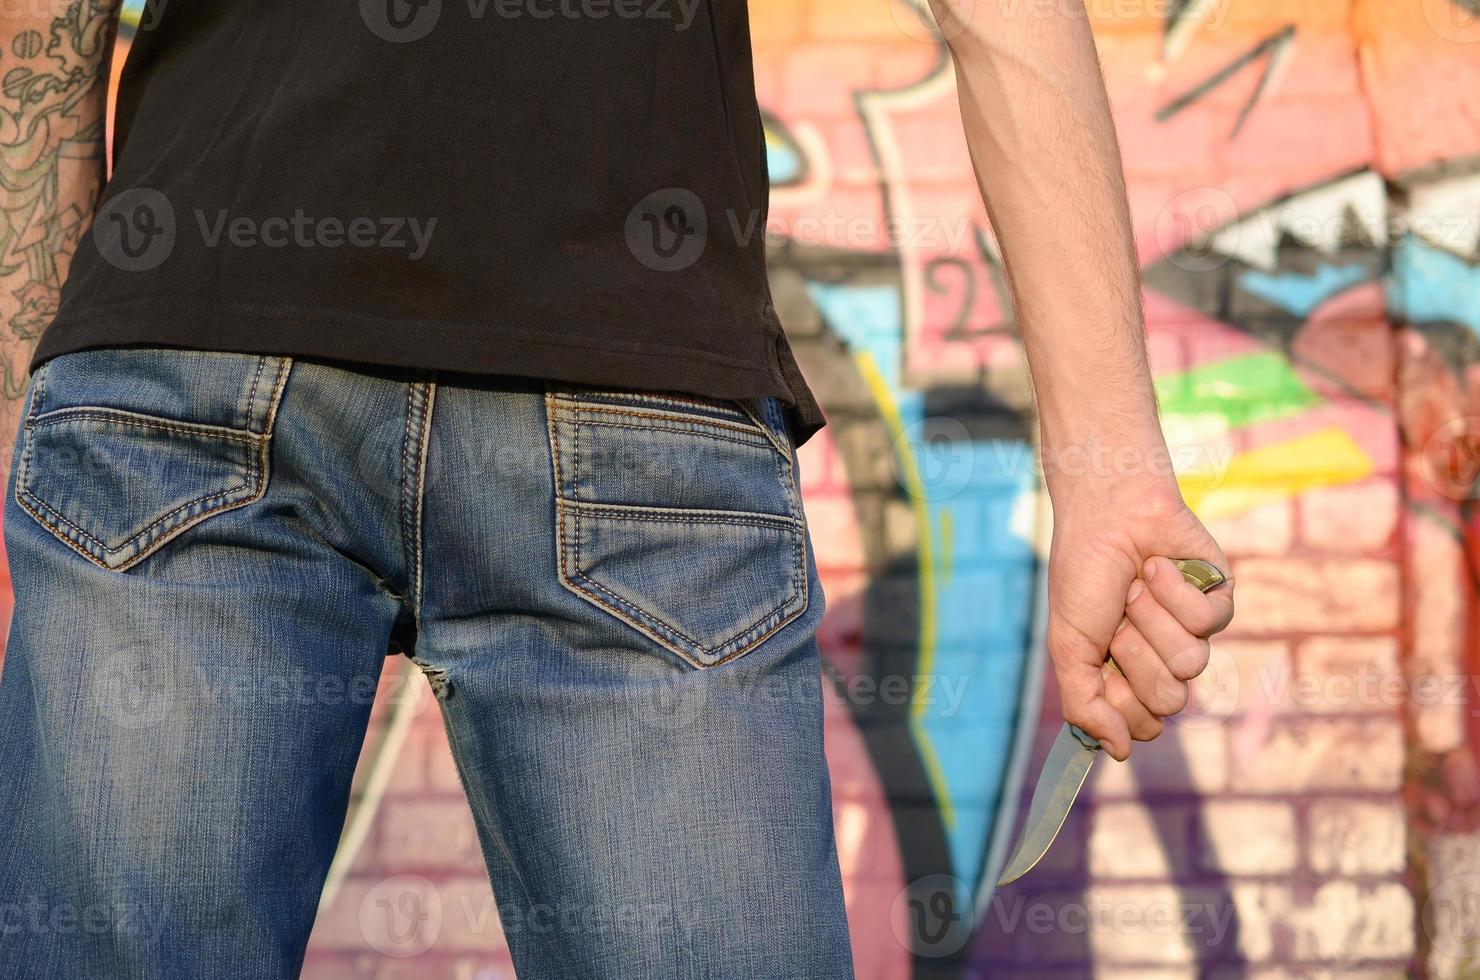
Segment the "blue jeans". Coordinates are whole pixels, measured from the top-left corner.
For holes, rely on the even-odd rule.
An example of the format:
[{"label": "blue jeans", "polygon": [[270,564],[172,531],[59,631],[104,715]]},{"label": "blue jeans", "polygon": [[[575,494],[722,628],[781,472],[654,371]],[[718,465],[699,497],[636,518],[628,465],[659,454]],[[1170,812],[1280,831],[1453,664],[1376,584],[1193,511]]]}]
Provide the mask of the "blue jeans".
[{"label": "blue jeans", "polygon": [[850,977],[851,970],[822,741],[822,696],[815,634],[823,606],[799,500],[795,456],[779,404],[586,389],[540,382],[340,367],[276,356],[132,349],[68,353],[45,364],[32,379],[3,518],[17,602],[0,691],[0,977],[282,977],[298,972],[342,822],[376,684],[388,651],[407,653],[432,680],[521,978]]}]

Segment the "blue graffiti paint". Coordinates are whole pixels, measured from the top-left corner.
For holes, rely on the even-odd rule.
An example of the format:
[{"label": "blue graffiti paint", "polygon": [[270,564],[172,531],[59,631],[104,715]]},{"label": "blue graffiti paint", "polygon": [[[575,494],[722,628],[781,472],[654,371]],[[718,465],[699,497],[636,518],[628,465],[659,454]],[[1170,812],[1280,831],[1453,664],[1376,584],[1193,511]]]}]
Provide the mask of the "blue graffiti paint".
[{"label": "blue graffiti paint", "polygon": [[1480,336],[1480,304],[1475,300],[1480,294],[1480,266],[1467,262],[1452,253],[1430,245],[1418,238],[1409,237],[1402,240],[1394,250],[1388,296],[1389,309],[1392,314],[1413,323],[1451,322],[1461,324]]},{"label": "blue graffiti paint", "polygon": [[899,288],[893,285],[863,286],[810,282],[808,286],[810,296],[836,334],[851,350],[870,352],[892,391],[898,389],[903,329],[901,317],[902,302]]},{"label": "blue graffiti paint", "polygon": [[[1036,461],[1030,446],[1020,441],[994,440],[952,443],[950,467],[965,469],[947,479],[925,480],[930,533],[933,541],[935,643],[929,691],[919,726],[932,749],[947,788],[953,819],[945,828],[955,876],[963,883],[964,899],[976,895],[996,820],[1013,818],[1002,801],[1003,782],[1013,746],[1031,631],[1031,615],[1038,565],[1031,525],[1018,517],[1032,506],[1037,483]],[[900,411],[912,436],[923,432],[923,399],[915,392],[899,395]],[[913,437],[914,454],[928,475],[932,450]]]},{"label": "blue graffiti paint", "polygon": [[1306,318],[1322,303],[1331,297],[1369,279],[1370,274],[1367,268],[1359,265],[1339,266],[1323,263],[1314,275],[1289,272],[1273,274],[1254,269],[1246,270],[1240,278],[1240,285],[1249,292],[1281,307],[1297,317]]},{"label": "blue graffiti paint", "polygon": [[785,186],[802,181],[805,170],[804,159],[798,146],[782,132],[767,124],[766,132],[767,162],[770,182],[773,187]]},{"label": "blue graffiti paint", "polygon": [[998,819],[1013,819],[1003,806],[1002,787],[1014,742],[1031,631],[1030,618],[1039,568],[1030,525],[1018,516],[1033,504],[1039,473],[1031,448],[1020,440],[929,439],[924,393],[901,388],[902,303],[897,287],[812,283],[809,292],[831,327],[855,353],[868,353],[886,382],[916,466],[930,538],[931,607],[920,612],[933,620],[935,640],[916,731],[923,753],[934,759],[942,814],[951,814],[944,827],[954,873],[968,903],[979,889],[987,850]]}]

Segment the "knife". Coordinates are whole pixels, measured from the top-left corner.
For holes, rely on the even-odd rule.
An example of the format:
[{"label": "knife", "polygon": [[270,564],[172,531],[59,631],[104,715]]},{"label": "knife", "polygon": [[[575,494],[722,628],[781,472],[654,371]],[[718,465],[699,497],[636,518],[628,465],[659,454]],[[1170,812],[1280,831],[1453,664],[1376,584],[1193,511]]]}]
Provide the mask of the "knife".
[{"label": "knife", "polygon": [[[1027,819],[998,882],[998,886],[1009,884],[1028,872],[1039,862],[1056,838],[1094,763],[1102,750],[1097,740],[1076,726],[1066,723],[1054,741],[1033,792]],[[1204,561],[1173,559],[1174,563],[1187,581],[1206,592],[1225,581],[1227,577],[1214,566]]]}]

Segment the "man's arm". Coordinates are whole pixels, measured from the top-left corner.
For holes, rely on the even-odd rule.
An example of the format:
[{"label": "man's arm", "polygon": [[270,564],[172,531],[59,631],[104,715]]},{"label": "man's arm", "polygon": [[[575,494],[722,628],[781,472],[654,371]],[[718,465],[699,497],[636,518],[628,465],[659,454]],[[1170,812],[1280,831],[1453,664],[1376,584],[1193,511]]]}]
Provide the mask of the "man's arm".
[{"label": "man's arm", "polygon": [[107,77],[119,0],[35,0],[0,12],[0,155],[0,357],[0,436],[4,441],[0,475],[8,471],[10,447],[27,381],[27,366],[38,338],[55,314],[62,285],[79,237],[89,226],[103,181]]},{"label": "man's arm", "polygon": [[[1203,558],[1227,573],[1229,562],[1184,502],[1168,465],[1145,348],[1139,277],[1118,146],[1088,18],[1077,0],[1051,4],[1019,4],[1006,0],[931,0],[954,59],[964,125],[977,178],[1001,249],[1037,397],[1046,481],[1055,517],[1049,571],[1048,647],[1059,683],[1065,717],[1096,737],[1120,760],[1129,756],[1131,739],[1153,739],[1162,729],[1161,718],[1185,707],[1188,682],[1207,666],[1208,636],[1227,626],[1233,611],[1231,583],[1204,595],[1183,580],[1167,558]],[[1108,649],[1124,675],[1104,665]]]}]

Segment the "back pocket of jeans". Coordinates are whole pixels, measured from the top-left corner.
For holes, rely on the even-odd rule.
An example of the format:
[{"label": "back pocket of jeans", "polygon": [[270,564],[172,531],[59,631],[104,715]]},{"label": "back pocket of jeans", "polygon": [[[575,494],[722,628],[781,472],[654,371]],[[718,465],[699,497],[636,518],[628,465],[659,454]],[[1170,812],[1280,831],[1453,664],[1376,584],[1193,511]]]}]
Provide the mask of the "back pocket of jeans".
[{"label": "back pocket of jeans", "polygon": [[696,667],[711,667],[743,656],[807,608],[806,535],[787,442],[774,402],[752,406],[676,395],[594,391],[552,386],[546,400],[556,484],[557,556],[560,581],[565,587]]},{"label": "back pocket of jeans", "polygon": [[[272,418],[290,362],[287,358],[145,350],[68,353],[42,366],[33,385],[16,478],[16,502],[53,535],[93,563],[118,572],[130,568],[202,520],[261,498],[267,483]],[[188,419],[159,412],[184,407]],[[204,383],[208,387],[182,391],[179,386]],[[198,377],[202,368],[208,369],[209,380]],[[204,365],[198,357],[221,359]]]}]

